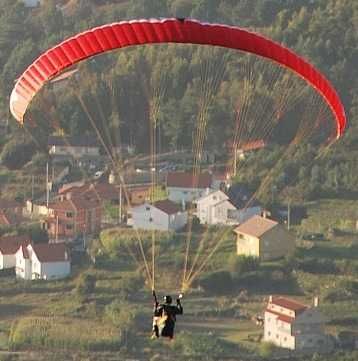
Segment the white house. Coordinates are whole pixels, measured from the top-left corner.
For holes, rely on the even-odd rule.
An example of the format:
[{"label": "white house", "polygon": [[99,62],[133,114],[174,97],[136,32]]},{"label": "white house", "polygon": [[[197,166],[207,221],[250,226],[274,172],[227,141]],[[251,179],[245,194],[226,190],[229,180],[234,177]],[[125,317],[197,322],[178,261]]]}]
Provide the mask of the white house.
[{"label": "white house", "polygon": [[64,157],[72,157],[79,158],[85,156],[100,156],[100,147],[97,141],[95,136],[79,136],[75,137],[55,136],[49,136],[48,140],[49,154],[53,156]]},{"label": "white house", "polygon": [[274,297],[270,296],[264,316],[264,341],[268,342],[272,342],[277,346],[293,350],[297,350],[313,352],[328,351],[332,349],[332,344],[331,340],[324,332],[324,319],[318,309],[318,297],[314,301],[314,307],[309,307],[293,300],[282,297]]},{"label": "white house", "polygon": [[167,231],[175,231],[184,227],[187,222],[187,212],[185,211],[178,205],[169,200],[161,200],[163,201],[158,201],[151,205],[147,203],[131,208],[129,212],[130,216],[127,223],[137,229],[145,229]]},{"label": "white house", "polygon": [[235,206],[230,202],[229,197],[225,193],[220,190],[217,190],[206,195],[194,201],[196,205],[196,215],[199,219],[201,224],[230,224],[230,220],[228,216],[229,212],[236,210]]},{"label": "white house", "polygon": [[212,174],[206,173],[195,175],[193,173],[179,172],[168,173],[167,180],[167,186],[168,196],[169,200],[179,203],[187,202],[191,202],[195,199],[201,198],[204,194],[209,193],[212,183]]},{"label": "white house", "polygon": [[39,6],[41,4],[41,0],[23,0],[24,5],[27,7],[31,8]]},{"label": "white house", "polygon": [[17,251],[21,245],[27,246],[31,242],[27,236],[7,236],[0,239],[0,269],[13,268],[16,266],[16,259],[15,255]]},{"label": "white house", "polygon": [[[247,206],[245,201],[240,200],[237,197],[233,200],[221,190],[216,191],[213,191],[194,201],[196,205],[196,215],[202,224],[209,224],[213,225],[218,224],[225,224],[230,225],[239,224],[245,221],[255,215],[261,215],[261,207],[256,203],[251,206]],[[242,206],[238,209],[235,205]]]},{"label": "white house", "polygon": [[16,253],[16,276],[27,280],[36,279],[43,279],[47,280],[65,278],[71,273],[71,267],[69,254],[64,243],[60,243],[52,244],[44,243],[42,244],[30,244],[26,246],[21,245]]}]

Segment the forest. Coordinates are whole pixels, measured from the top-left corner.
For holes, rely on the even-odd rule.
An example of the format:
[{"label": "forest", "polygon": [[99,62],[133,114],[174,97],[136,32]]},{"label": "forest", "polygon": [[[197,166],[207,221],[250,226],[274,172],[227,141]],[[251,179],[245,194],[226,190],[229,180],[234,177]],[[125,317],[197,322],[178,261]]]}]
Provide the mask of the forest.
[{"label": "forest", "polygon": [[[335,196],[350,197],[357,192],[357,161],[358,91],[357,63],[358,53],[357,28],[358,4],[348,0],[304,0],[236,1],[230,0],[172,1],[158,0],[149,2],[137,1],[43,1],[41,6],[35,9],[26,8],[21,1],[2,0],[0,14],[0,116],[3,121],[10,120],[10,132],[1,138],[0,161],[9,168],[18,168],[26,164],[37,153],[46,154],[47,136],[54,133],[70,135],[95,134],[88,119],[88,112],[97,121],[99,130],[107,143],[132,143],[139,152],[145,152],[149,146],[148,133],[150,112],[155,108],[161,142],[160,151],[187,148],[192,144],[203,91],[203,83],[212,89],[205,97],[214,97],[208,103],[205,121],[208,129],[204,146],[220,156],[225,143],[233,131],[234,119],[232,108],[238,93],[244,86],[245,67],[249,64],[255,86],[250,91],[250,107],[262,117],[268,112],[261,104],[274,104],[285,90],[284,76],[280,76],[272,88],[267,84],[273,71],[271,64],[259,65],[249,57],[222,50],[191,46],[159,46],[134,48],[95,58],[79,65],[79,76],[71,78],[65,88],[55,91],[48,86],[36,100],[32,110],[29,130],[34,136],[32,141],[10,116],[8,108],[9,95],[17,77],[41,52],[70,36],[94,26],[126,19],[160,17],[189,17],[245,27],[263,34],[293,49],[310,61],[332,81],[345,105],[348,121],[348,134],[333,146],[328,156],[306,165],[305,159],[314,159],[317,154],[309,143],[290,155],[290,159],[278,171],[274,186],[277,190],[294,189],[305,199]],[[238,179],[255,187],[262,176],[261,170],[269,164],[277,149],[273,146],[272,152],[259,152]],[[276,136],[282,142],[283,134],[290,134],[302,115],[302,109],[296,106],[287,111],[283,116],[290,119],[289,126]]]}]

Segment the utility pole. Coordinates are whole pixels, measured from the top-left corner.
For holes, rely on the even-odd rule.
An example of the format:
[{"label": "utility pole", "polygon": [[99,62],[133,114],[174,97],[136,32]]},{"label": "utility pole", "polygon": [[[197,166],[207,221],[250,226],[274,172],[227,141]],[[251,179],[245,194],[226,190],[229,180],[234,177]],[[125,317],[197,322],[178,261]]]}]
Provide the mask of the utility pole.
[{"label": "utility pole", "polygon": [[122,185],[120,182],[119,189],[119,224],[123,223],[122,222]]},{"label": "utility pole", "polygon": [[234,166],[233,173],[234,177],[236,177],[237,171],[237,147],[234,147]]},{"label": "utility pole", "polygon": [[47,160],[46,167],[46,205],[48,209],[49,203],[49,165]]},{"label": "utility pole", "polygon": [[31,186],[31,200],[33,203],[34,197],[34,175],[32,175]]},{"label": "utility pole", "polygon": [[290,230],[290,210],[291,212],[290,205],[291,201],[289,200],[288,199],[287,212],[288,210],[287,223],[287,229]]}]

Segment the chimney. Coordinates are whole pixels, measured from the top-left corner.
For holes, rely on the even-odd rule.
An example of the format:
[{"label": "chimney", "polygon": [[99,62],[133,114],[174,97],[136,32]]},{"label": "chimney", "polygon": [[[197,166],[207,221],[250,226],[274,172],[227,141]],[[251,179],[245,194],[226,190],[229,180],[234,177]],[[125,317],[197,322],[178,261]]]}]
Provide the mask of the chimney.
[{"label": "chimney", "polygon": [[72,193],[71,192],[67,192],[69,193],[66,193],[66,200],[70,200],[71,198]]},{"label": "chimney", "polygon": [[317,296],[315,296],[313,300],[313,305],[314,307],[318,307],[319,305],[319,297]]}]

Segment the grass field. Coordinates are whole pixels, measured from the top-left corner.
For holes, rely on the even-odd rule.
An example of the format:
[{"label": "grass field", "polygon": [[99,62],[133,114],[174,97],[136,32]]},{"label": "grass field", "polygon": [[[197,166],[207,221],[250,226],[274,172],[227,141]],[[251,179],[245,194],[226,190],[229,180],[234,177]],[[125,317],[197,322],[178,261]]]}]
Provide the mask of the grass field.
[{"label": "grass field", "polygon": [[[110,258],[98,269],[86,262],[74,268],[73,277],[67,280],[51,282],[40,281],[26,282],[7,277],[0,277],[0,348],[6,350],[11,346],[22,349],[30,341],[39,347],[73,348],[77,350],[100,347],[117,347],[119,342],[114,328],[104,318],[104,310],[107,305],[123,296],[123,287],[127,287],[124,281],[132,274],[135,266],[124,253],[117,258]],[[187,331],[197,334],[213,335],[227,341],[243,346],[250,350],[257,350],[259,337],[264,330],[251,321],[251,317],[262,313],[269,293],[249,293],[247,300],[241,300],[236,293],[228,295],[207,295],[195,290],[184,297],[185,316],[178,318],[177,331]],[[326,241],[314,242],[312,247],[300,249],[299,253],[302,258],[327,259],[337,262],[358,262],[358,253],[355,248],[358,243],[357,235],[352,227],[357,203],[351,201],[335,203],[331,200],[310,204],[308,210],[309,217],[295,231],[302,232],[326,231],[331,226],[329,206],[342,211],[342,221],[334,222],[334,227],[342,231],[339,235]],[[183,245],[177,239],[163,244],[160,248],[158,270],[158,290],[161,296],[166,292],[175,293],[180,290],[172,283],[181,277],[182,266],[174,259],[182,257]],[[340,281],[356,279],[357,275],[344,273],[338,274],[314,274],[307,272],[299,271],[294,274],[301,293],[297,293],[293,298],[310,305],[315,294],[324,295],[327,290],[333,289]],[[358,302],[357,298],[349,300],[333,302],[321,301],[321,309],[328,322],[327,330],[335,335],[345,329],[358,331],[358,324],[347,324],[347,319],[358,313]],[[151,326],[151,310],[152,300],[149,288],[133,292],[128,300],[141,310],[142,316],[136,325],[137,341],[141,344],[146,345]],[[228,233],[217,253],[212,258],[207,270],[225,269],[227,261],[235,249],[234,238]],[[83,272],[93,274],[96,279],[95,291],[84,298],[79,296],[76,291],[77,280]],[[264,263],[261,267],[267,271],[278,269],[283,265],[281,261]],[[210,238],[206,241],[212,246],[218,238],[217,230],[213,229],[208,232]],[[237,312],[235,316],[223,315],[223,310],[237,304]],[[321,219],[321,229],[316,229],[317,219]],[[33,338],[28,342],[25,336],[32,332]],[[43,335],[51,335],[48,340],[44,341]],[[88,330],[84,338],[81,330]],[[102,338],[98,339],[100,333]]]}]

